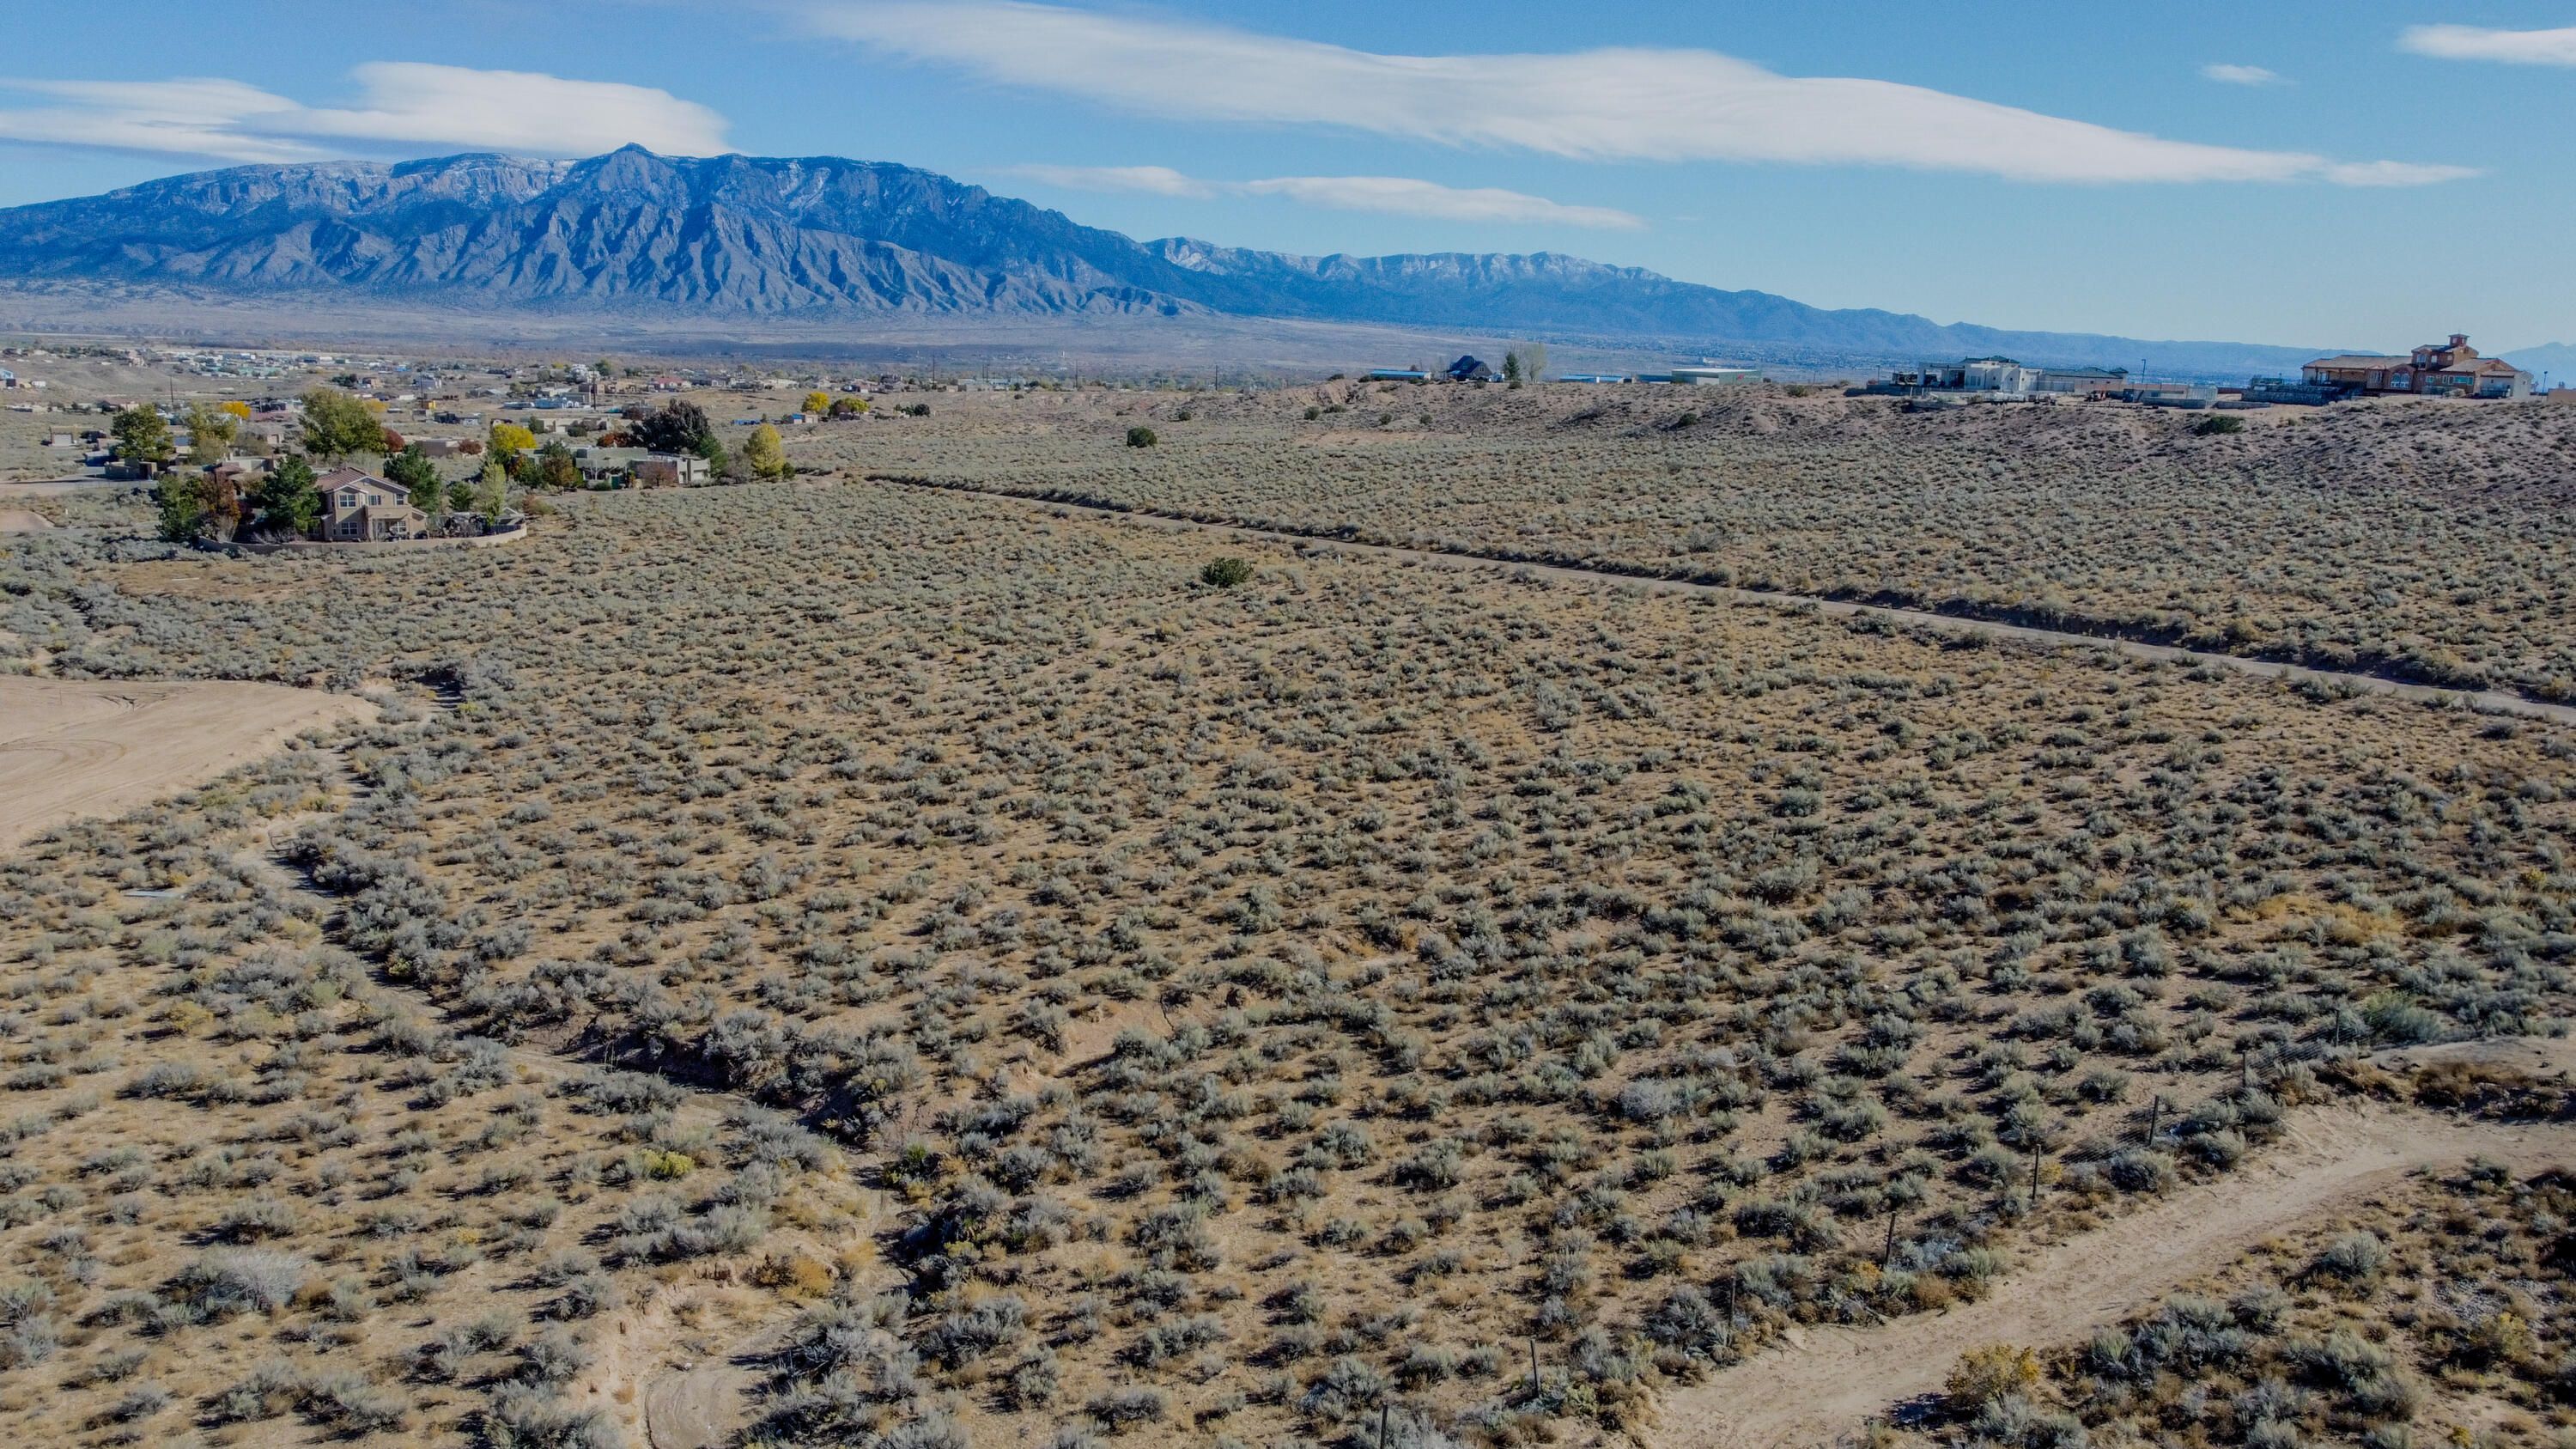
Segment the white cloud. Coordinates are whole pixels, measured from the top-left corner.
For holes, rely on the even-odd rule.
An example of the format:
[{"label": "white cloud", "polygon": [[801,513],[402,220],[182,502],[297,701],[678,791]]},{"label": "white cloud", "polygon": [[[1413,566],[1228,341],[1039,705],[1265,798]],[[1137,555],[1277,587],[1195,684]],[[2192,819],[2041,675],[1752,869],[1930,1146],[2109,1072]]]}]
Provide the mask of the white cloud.
[{"label": "white cloud", "polygon": [[2324,173],[2327,179],[2339,185],[2358,187],[2391,187],[2425,185],[2468,178],[2483,174],[2478,168],[2382,161],[2363,163],[2342,163],[2329,166]]},{"label": "white cloud", "polygon": [[1216,187],[1163,166],[1087,167],[1029,164],[1002,168],[1005,174],[1020,176],[1065,189],[1091,192],[1142,193],[1201,199],[1217,195]]},{"label": "white cloud", "polygon": [[2409,27],[2400,37],[2400,48],[2411,52],[2440,58],[2576,67],[2576,27],[2525,31],[2498,30],[2459,25],[2442,24]]},{"label": "white cloud", "polygon": [[1099,192],[1133,192],[1196,199],[1229,195],[1280,196],[1307,205],[1467,222],[1570,225],[1593,228],[1640,229],[1646,222],[1631,213],[1609,208],[1562,204],[1543,197],[1497,188],[1453,188],[1422,179],[1393,177],[1286,177],[1239,181],[1206,181],[1163,166],[1079,167],[1031,164],[1005,168],[1006,173],[1068,189]]},{"label": "white cloud", "polygon": [[522,72],[490,71],[408,62],[374,62],[354,69],[365,103],[356,109],[314,108],[236,81],[213,79],[115,82],[0,79],[0,90],[54,98],[59,105],[0,111],[0,139],[278,163],[421,146],[586,156],[633,142],[666,154],[701,155],[725,152],[725,119],[715,111],[656,89]]},{"label": "white cloud", "polygon": [[1010,0],[808,0],[809,22],[820,32],[912,59],[949,64],[994,81],[1075,95],[1131,111],[1184,119],[1344,127],[1447,144],[1507,147],[1581,159],[1889,165],[2055,182],[2134,182],[2334,180],[2326,157],[2173,141],[1900,84],[1856,78],[1792,78],[1714,51],[1628,48],[1549,55],[1389,56],[1148,16],[1112,15]]},{"label": "white cloud", "polygon": [[2283,80],[2277,73],[2259,66],[2218,63],[2205,66],[2199,71],[2203,78],[2223,83],[2252,86],[2260,86],[2279,83]]},{"label": "white cloud", "polygon": [[1344,210],[1379,212],[1465,222],[1569,225],[1592,228],[1642,229],[1645,221],[1630,213],[1608,208],[1563,204],[1541,197],[1498,188],[1459,189],[1411,178],[1354,176],[1350,177],[1286,177],[1240,183],[1240,190],[1253,195],[1280,195],[1305,204]]}]

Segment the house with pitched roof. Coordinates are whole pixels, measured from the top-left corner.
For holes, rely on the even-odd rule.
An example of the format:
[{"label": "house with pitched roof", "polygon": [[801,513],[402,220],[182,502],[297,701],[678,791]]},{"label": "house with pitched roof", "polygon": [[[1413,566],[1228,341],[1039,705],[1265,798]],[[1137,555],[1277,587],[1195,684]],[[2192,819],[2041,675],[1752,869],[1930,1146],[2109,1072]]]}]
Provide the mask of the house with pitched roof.
[{"label": "house with pitched roof", "polygon": [[2345,355],[2318,359],[2303,366],[2302,380],[2308,387],[2366,396],[2399,394],[2504,399],[2529,397],[2532,375],[2498,359],[2484,358],[2469,344],[2465,334],[2451,334],[2446,344],[2421,345],[2405,356]]},{"label": "house with pitched roof", "polygon": [[426,537],[430,533],[427,513],[411,505],[401,489],[361,470],[343,467],[319,477],[315,485],[323,500],[318,535],[324,542],[375,542]]}]

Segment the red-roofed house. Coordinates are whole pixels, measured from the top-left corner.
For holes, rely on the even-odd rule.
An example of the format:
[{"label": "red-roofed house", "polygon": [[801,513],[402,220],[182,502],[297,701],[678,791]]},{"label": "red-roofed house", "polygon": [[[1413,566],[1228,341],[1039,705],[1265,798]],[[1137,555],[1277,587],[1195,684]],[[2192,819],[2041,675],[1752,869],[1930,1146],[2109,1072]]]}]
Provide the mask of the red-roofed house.
[{"label": "red-roofed house", "polygon": [[2318,359],[2303,366],[2303,380],[2309,386],[2344,390],[2365,395],[2412,394],[2505,399],[2529,397],[2532,375],[2498,359],[2482,358],[2462,334],[2451,334],[2447,343],[2422,345],[2407,356],[2344,355]]}]

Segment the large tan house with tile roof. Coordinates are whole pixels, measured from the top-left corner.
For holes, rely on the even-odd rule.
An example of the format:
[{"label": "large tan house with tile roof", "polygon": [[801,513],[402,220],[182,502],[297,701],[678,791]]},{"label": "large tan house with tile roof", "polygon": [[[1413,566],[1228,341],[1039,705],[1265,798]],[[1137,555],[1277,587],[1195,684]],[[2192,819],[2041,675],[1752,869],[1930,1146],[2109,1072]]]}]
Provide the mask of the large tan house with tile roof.
[{"label": "large tan house with tile roof", "polygon": [[2316,359],[2303,367],[2303,380],[2308,386],[2347,390],[2367,395],[2411,394],[2510,399],[2530,396],[2532,375],[2501,360],[2481,357],[2463,334],[2451,334],[2447,343],[2422,345],[2406,356],[2348,355]]}]

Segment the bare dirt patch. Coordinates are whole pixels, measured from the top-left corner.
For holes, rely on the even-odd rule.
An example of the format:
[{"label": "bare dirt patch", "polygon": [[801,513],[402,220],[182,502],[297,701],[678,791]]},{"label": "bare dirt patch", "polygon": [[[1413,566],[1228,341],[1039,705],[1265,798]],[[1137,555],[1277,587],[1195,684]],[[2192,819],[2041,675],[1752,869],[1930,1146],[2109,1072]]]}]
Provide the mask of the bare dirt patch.
[{"label": "bare dirt patch", "polygon": [[353,716],[373,717],[374,705],[349,696],[246,682],[98,682],[0,676],[0,845],[15,846],[51,827],[84,815],[113,815],[272,751],[303,728]]},{"label": "bare dirt patch", "polygon": [[222,559],[193,556],[188,558],[139,561],[120,570],[117,579],[118,590],[134,598],[176,597],[210,601],[278,602],[307,594],[327,577],[321,570],[297,567],[295,563],[248,558]]},{"label": "bare dirt patch", "polygon": [[38,513],[26,510],[0,509],[0,534],[13,534],[49,531],[54,527],[53,523]]}]

